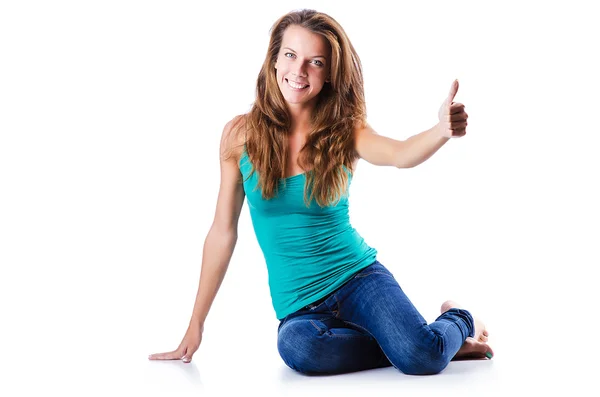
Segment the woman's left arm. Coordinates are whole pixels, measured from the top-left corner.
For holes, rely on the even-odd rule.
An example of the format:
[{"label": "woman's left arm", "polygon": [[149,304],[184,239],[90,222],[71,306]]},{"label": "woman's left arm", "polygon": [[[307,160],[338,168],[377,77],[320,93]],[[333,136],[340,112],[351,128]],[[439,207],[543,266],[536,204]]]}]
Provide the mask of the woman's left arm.
[{"label": "woman's left arm", "polygon": [[458,81],[454,80],[448,96],[441,106],[438,114],[439,122],[431,128],[402,141],[393,139],[380,135],[368,125],[355,131],[355,145],[359,156],[371,164],[383,166],[394,166],[398,168],[410,168],[420,164],[429,158],[451,138],[464,136],[466,132],[467,120],[468,116],[464,110],[464,105],[452,102],[458,89]]}]

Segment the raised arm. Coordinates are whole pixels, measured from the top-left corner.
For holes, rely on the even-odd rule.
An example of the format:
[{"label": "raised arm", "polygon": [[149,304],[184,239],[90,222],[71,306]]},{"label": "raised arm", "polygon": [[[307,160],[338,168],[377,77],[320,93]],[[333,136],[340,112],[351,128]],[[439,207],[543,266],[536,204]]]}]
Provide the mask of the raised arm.
[{"label": "raised arm", "polygon": [[440,135],[438,124],[428,130],[404,140],[398,140],[380,135],[368,125],[364,128],[358,129],[355,133],[355,142],[356,150],[360,157],[373,165],[384,166],[393,166],[399,168],[411,168],[422,163],[430,157],[450,139]]},{"label": "raised arm", "polygon": [[369,125],[355,130],[355,148],[360,157],[372,164],[382,166],[394,166],[398,168],[410,168],[420,164],[428,159],[436,152],[452,137],[460,137],[465,135],[468,115],[464,110],[464,105],[452,102],[458,89],[458,81],[454,80],[447,97],[440,107],[438,114],[439,122],[428,130],[412,136],[405,140],[397,140],[380,135]]}]

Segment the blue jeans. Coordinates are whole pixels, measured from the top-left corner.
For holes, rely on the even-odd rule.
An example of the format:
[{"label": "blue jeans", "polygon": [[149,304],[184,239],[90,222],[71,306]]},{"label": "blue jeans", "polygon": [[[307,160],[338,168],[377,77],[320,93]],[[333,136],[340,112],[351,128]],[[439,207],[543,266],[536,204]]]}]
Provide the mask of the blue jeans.
[{"label": "blue jeans", "polygon": [[443,370],[462,346],[467,337],[474,337],[474,321],[468,310],[453,308],[442,314],[432,323],[428,324],[407,297],[390,271],[376,260],[372,265],[360,271],[349,281],[332,294],[287,316],[280,321],[278,332],[278,350],[284,362],[291,368],[304,374],[335,374],[392,366],[406,374],[417,375],[436,374]]}]

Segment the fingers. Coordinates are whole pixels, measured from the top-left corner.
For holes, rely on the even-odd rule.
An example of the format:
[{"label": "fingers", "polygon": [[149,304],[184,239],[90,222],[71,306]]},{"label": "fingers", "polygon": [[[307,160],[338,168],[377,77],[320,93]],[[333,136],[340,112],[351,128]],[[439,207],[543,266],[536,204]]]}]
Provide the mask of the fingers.
[{"label": "fingers", "polygon": [[191,351],[187,351],[181,352],[179,349],[171,352],[158,353],[149,355],[148,358],[150,360],[177,360],[181,359],[185,363],[191,362],[194,353]]},{"label": "fingers", "polygon": [[468,113],[455,113],[457,114],[447,115],[442,118],[442,121],[449,122],[458,122],[467,121],[468,117]]},{"label": "fingers", "polygon": [[193,354],[194,353],[188,350],[184,355],[183,354],[182,360],[184,363],[188,363],[191,362]]},{"label": "fingers", "polygon": [[468,115],[464,110],[465,106],[461,103],[452,103],[455,97],[459,87],[458,80],[454,80],[451,86],[450,90],[446,99],[440,108],[438,113],[438,117],[444,129],[443,135],[447,137],[460,137],[466,135],[466,131]]},{"label": "fingers", "polygon": [[461,103],[452,103],[449,108],[449,114],[455,114],[464,113],[464,110],[465,106]]},{"label": "fingers", "polygon": [[[448,106],[444,112],[447,115],[453,116],[457,118],[462,117],[460,118],[464,118],[468,117],[467,113],[464,111],[465,107],[465,105],[461,103],[453,103],[449,106]],[[451,119],[454,120],[455,118]]]},{"label": "fingers", "polygon": [[148,356],[149,361],[150,360],[177,360],[181,358],[182,354],[179,350],[175,350],[175,351],[160,353],[152,354]]},{"label": "fingers", "polygon": [[468,124],[466,121],[461,121],[463,122],[452,122],[451,126],[449,128],[453,130],[455,130],[466,129],[466,128]]}]

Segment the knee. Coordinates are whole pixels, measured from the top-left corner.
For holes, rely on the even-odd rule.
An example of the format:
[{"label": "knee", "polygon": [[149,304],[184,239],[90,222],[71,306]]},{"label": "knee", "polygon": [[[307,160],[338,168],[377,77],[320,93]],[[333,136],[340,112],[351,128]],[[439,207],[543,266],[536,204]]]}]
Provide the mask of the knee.
[{"label": "knee", "polygon": [[307,374],[318,372],[316,366],[317,354],[314,350],[314,346],[309,335],[293,324],[290,324],[281,328],[278,335],[277,345],[279,354],[287,366],[299,372]]},{"label": "knee", "polygon": [[398,352],[395,357],[391,357],[390,360],[394,366],[403,373],[409,375],[432,375],[440,373],[448,365],[449,361],[446,356],[437,352],[436,350],[420,346],[415,346],[406,349],[402,352]]}]

